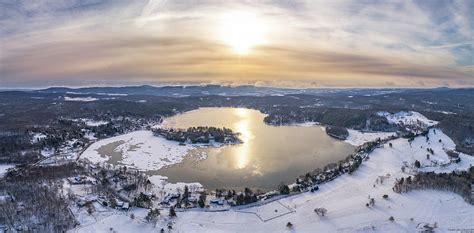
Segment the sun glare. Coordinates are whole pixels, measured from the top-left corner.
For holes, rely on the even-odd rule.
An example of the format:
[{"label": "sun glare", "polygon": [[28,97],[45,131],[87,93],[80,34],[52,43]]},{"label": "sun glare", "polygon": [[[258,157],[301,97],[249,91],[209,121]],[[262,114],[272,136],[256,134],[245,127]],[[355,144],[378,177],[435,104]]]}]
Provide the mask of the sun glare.
[{"label": "sun glare", "polygon": [[258,45],[263,43],[264,37],[264,26],[261,20],[260,20],[254,15],[247,13],[239,12],[237,13],[229,13],[225,15],[222,19],[221,24],[221,29],[220,36],[224,43],[228,45],[237,53],[242,55],[248,53],[250,49]]}]

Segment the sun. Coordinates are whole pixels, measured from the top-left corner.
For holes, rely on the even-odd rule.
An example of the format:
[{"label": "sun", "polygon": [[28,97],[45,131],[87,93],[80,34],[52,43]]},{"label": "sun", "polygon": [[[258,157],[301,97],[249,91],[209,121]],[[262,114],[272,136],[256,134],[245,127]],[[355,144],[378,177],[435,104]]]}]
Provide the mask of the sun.
[{"label": "sun", "polygon": [[234,52],[241,55],[249,53],[250,50],[256,46],[262,44],[264,41],[264,36],[265,28],[262,21],[258,19],[258,17],[249,13],[239,12],[234,12],[226,14],[222,17],[220,29],[220,36],[223,42],[228,45],[232,48]]}]

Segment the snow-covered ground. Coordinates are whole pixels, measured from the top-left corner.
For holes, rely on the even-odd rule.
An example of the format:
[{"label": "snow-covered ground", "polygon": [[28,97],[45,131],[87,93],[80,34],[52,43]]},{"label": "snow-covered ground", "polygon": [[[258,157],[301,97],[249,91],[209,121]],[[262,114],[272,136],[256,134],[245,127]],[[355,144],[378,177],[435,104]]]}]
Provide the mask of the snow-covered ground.
[{"label": "snow-covered ground", "polygon": [[[470,166],[474,166],[474,157],[459,152],[459,157],[461,158],[461,162],[452,164],[445,166],[436,166],[435,163],[440,164],[446,164],[451,161],[446,152],[450,150],[455,151],[455,143],[446,135],[440,130],[430,129],[426,138],[421,136],[414,139],[408,146],[402,147],[397,147],[393,146],[393,150],[397,150],[397,153],[402,154],[406,154],[405,160],[409,163],[413,163],[417,160],[420,161],[421,167],[419,170],[425,172],[433,171],[438,173],[447,172],[451,172],[457,169],[462,170],[467,170]],[[427,148],[433,149],[434,154],[428,153]],[[429,154],[429,159],[427,159],[427,154]]]},{"label": "snow-covered ground", "polygon": [[189,145],[181,145],[177,142],[167,140],[161,137],[154,136],[151,131],[141,130],[102,140],[94,143],[90,146],[82,153],[81,157],[89,160],[95,163],[100,162],[105,162],[109,160],[109,156],[103,156],[99,154],[98,149],[104,146],[115,142],[120,144],[112,150],[121,154],[123,158],[117,163],[136,168],[142,171],[157,170],[165,166],[175,164],[181,162],[188,153],[191,150],[196,147]]},{"label": "snow-covered ground", "polygon": [[53,148],[45,148],[43,149],[42,149],[40,153],[41,153],[42,156],[47,157],[52,157],[50,156],[54,155],[55,152]]},{"label": "snow-covered ground", "polygon": [[[370,154],[370,159],[362,164],[358,170],[351,175],[345,174],[333,181],[320,185],[319,191],[292,196],[262,206],[250,208],[245,212],[234,210],[219,212],[206,212],[196,211],[178,212],[178,217],[174,219],[173,232],[417,232],[417,226],[421,223],[437,224],[436,232],[456,232],[449,229],[474,229],[474,206],[465,202],[461,196],[450,192],[430,190],[421,190],[400,194],[394,193],[392,189],[395,179],[408,175],[401,172],[401,167],[404,162],[412,162],[416,160],[426,160],[426,148],[431,148],[435,151],[432,159],[447,159],[445,150],[454,149],[454,143],[440,130],[436,130],[436,135],[432,129],[428,134],[429,140],[422,136],[417,137],[414,141],[410,142],[402,138],[391,141],[392,147],[386,143],[383,148],[378,148]],[[77,230],[80,232],[109,232],[111,227],[118,232],[146,232],[154,230],[153,224],[143,223],[144,209],[134,209],[130,210],[137,216],[134,220],[122,213],[99,219],[94,223]],[[462,161],[444,168],[436,167],[430,169],[437,170],[442,169],[449,171],[456,169],[465,169],[474,164],[473,156],[461,155]],[[156,229],[166,228],[168,218],[165,209]],[[317,216],[313,209],[322,207],[328,210],[327,215],[323,217]],[[369,197],[375,198],[375,207],[366,207]],[[379,176],[387,177],[382,184],[375,182]],[[286,225],[289,221],[294,225],[290,230]],[[382,198],[384,194],[388,195],[387,199]],[[388,220],[393,215],[394,221]],[[421,163],[426,164],[428,160]]]},{"label": "snow-covered ground", "polygon": [[41,133],[34,133],[32,136],[31,143],[36,143],[48,137],[45,134]]},{"label": "snow-covered ground", "polygon": [[199,183],[198,182],[188,183],[181,182],[175,183],[170,183],[167,181],[167,177],[158,175],[154,175],[149,177],[150,182],[154,185],[154,190],[153,190],[155,194],[176,193],[182,193],[184,190],[184,186],[187,185],[189,189],[193,191],[197,191],[202,190],[203,186]]},{"label": "snow-covered ground", "polygon": [[15,165],[11,164],[0,164],[0,178],[4,176],[8,169],[11,168],[15,167]]},{"label": "snow-covered ground", "polygon": [[431,120],[427,118],[423,115],[417,112],[410,111],[406,112],[407,111],[400,111],[402,112],[392,113],[394,114],[387,112],[378,112],[377,114],[380,116],[384,116],[390,123],[395,124],[402,123],[406,125],[413,125],[419,122],[420,122],[427,126],[432,126],[437,124],[439,122]]},{"label": "snow-covered ground", "polygon": [[367,142],[376,140],[377,138],[384,139],[388,138],[392,136],[397,134],[394,132],[363,132],[355,130],[349,129],[348,128],[349,134],[349,135],[345,141],[346,142],[352,145],[357,146],[361,145]]},{"label": "snow-covered ground", "polygon": [[65,96],[64,99],[66,101],[71,101],[88,102],[96,101],[98,100],[97,98],[89,97],[71,97]]},{"label": "snow-covered ground", "polygon": [[110,122],[104,121],[97,121],[89,119],[80,119],[88,126],[96,127],[98,126],[107,124]]}]

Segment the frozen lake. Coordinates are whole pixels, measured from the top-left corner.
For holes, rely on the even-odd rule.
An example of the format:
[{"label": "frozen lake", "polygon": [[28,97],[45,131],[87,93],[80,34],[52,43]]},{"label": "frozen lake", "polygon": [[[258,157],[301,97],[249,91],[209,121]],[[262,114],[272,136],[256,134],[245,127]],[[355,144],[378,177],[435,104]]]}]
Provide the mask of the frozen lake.
[{"label": "frozen lake", "polygon": [[[205,126],[226,127],[240,133],[244,144],[224,146],[219,148],[210,147],[206,148],[196,148],[189,150],[183,160],[179,163],[164,167],[158,170],[148,171],[148,174],[167,176],[170,182],[199,182],[206,188],[212,190],[216,188],[227,188],[240,189],[247,187],[264,190],[275,188],[281,182],[290,183],[294,182],[297,176],[340,160],[344,158],[355,150],[353,145],[329,137],[320,126],[272,126],[265,124],[263,120],[265,115],[258,111],[244,108],[200,108],[200,109],[182,114],[166,119],[163,124],[165,127],[184,128],[195,126]],[[207,159],[200,159],[203,153],[207,154]]]}]

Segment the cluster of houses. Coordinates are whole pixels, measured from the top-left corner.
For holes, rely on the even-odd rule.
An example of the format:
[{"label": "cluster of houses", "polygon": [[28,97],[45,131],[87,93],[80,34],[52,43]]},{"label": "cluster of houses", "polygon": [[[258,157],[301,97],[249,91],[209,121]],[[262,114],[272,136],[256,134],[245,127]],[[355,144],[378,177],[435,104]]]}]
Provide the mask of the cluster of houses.
[{"label": "cluster of houses", "polygon": [[[208,200],[208,202],[207,207],[218,206],[231,205],[235,205],[235,202],[232,200],[227,200],[226,201],[224,197],[216,197],[214,192],[210,193],[212,194],[213,198]],[[163,198],[160,204],[168,206],[171,206],[177,203],[178,201],[182,196],[180,193],[167,193]],[[188,196],[187,200],[189,204],[190,205],[186,208],[193,208],[198,206],[199,194],[197,193],[192,193]]]},{"label": "cluster of houses", "polygon": [[113,207],[113,205],[115,205],[115,209],[128,211],[130,207],[130,203],[125,201],[117,200],[119,199],[114,199],[115,204],[112,204],[110,200],[109,200],[104,196],[98,195],[100,196],[90,195],[86,195],[85,197],[81,197],[76,201],[76,205],[79,207],[83,207],[94,202],[95,202],[105,207]]}]

